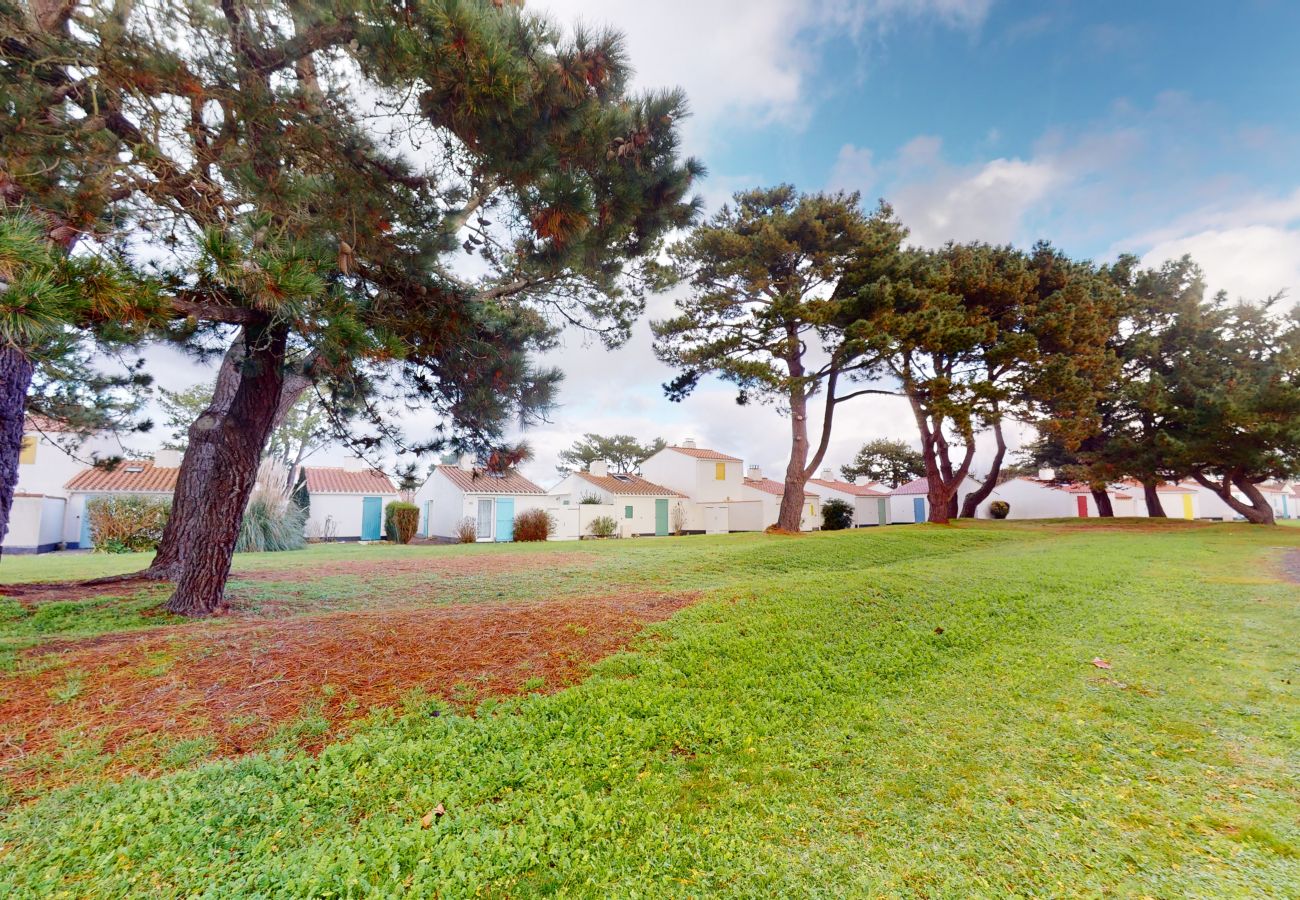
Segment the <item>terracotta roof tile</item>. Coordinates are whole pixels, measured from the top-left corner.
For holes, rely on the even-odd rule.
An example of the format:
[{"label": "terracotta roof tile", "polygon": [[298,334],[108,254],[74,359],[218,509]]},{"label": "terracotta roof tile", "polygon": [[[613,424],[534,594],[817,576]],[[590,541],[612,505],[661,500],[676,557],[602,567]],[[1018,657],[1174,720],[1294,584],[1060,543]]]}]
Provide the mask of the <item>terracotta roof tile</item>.
[{"label": "terracotta roof tile", "polygon": [[70,491],[93,492],[120,492],[171,493],[174,489],[179,469],[158,467],[150,460],[124,460],[111,470],[103,468],[89,468],[79,473],[66,483],[65,488]]},{"label": "terracotta roof tile", "polygon": [[[744,482],[745,486],[776,496],[783,496],[784,492],[784,483],[769,478],[757,479],[744,478]],[[815,493],[805,491],[805,498],[820,499],[820,495]]]},{"label": "terracotta roof tile", "polygon": [[885,492],[874,489],[868,485],[864,485],[840,481],[821,479],[810,479],[810,483],[826,488],[855,496],[867,497],[876,496],[886,496]]},{"label": "terracotta roof tile", "polygon": [[385,473],[370,469],[356,471],[338,467],[305,467],[304,472],[308,494],[397,494],[397,489]]},{"label": "terracotta roof tile", "polygon": [[638,475],[626,474],[596,476],[586,472],[576,472],[578,477],[614,495],[629,496],[662,496],[685,498],[686,495],[649,481]]},{"label": "terracotta roof tile", "polygon": [[671,445],[665,449],[669,449],[697,459],[736,462],[742,462],[739,458],[727,455],[714,450],[702,448],[693,448]]},{"label": "terracotta roof tile", "polygon": [[468,493],[503,494],[523,494],[538,495],[545,494],[544,490],[514,470],[498,475],[479,469],[468,471],[455,466],[440,466],[436,469],[461,490]]}]

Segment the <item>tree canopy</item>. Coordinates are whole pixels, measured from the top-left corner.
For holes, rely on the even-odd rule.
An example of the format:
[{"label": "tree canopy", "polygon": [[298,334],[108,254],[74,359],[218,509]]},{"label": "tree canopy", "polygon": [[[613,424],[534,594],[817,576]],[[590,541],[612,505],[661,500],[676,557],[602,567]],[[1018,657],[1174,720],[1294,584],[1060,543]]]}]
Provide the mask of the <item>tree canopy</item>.
[{"label": "tree canopy", "polygon": [[623,474],[639,474],[641,463],[655,453],[667,446],[666,440],[657,437],[648,442],[643,442],[633,436],[624,434],[606,435],[587,433],[558,455],[561,464],[557,468],[561,475],[588,469],[593,462],[607,461],[612,472]]},{"label": "tree canopy", "polygon": [[875,439],[864,444],[850,463],[841,467],[840,473],[847,482],[854,483],[860,478],[869,483],[879,483],[895,487],[925,475],[924,457],[904,441],[892,439]]}]

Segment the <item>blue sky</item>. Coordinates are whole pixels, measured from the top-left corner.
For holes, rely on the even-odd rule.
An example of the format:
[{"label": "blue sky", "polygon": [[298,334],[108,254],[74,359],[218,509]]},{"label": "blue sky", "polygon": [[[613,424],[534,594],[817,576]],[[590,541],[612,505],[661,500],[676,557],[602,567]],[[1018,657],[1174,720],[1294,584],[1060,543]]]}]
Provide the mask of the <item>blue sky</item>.
[{"label": "blue sky", "polygon": [[[844,189],[891,201],[919,245],[974,239],[1027,245],[1046,237],[1075,257],[1108,258],[1127,250],[1153,263],[1188,252],[1201,262],[1213,287],[1256,298],[1283,290],[1300,298],[1300,2],[1284,0],[1013,3],[996,0],[528,0],[562,24],[610,25],[624,32],[639,88],[682,87],[695,113],[684,125],[688,149],[710,169],[699,190],[713,209],[734,190],[789,181],[805,191]],[[667,402],[660,386],[673,374],[655,360],[645,320],[627,347],[611,353],[573,333],[549,360],[568,374],[552,421],[525,434],[538,456],[526,471],[549,487],[557,453],[584,431],[621,432],[676,441],[689,436],[757,463],[770,473],[784,468],[789,446],[788,423],[774,407],[737,407],[727,386],[707,383],[682,405]],[[828,461],[837,468],[868,438],[890,436],[915,440],[906,405],[889,398],[870,398],[842,408]],[[212,377],[188,364],[173,364],[168,383]],[[647,320],[671,312],[672,295],[652,298]]]}]

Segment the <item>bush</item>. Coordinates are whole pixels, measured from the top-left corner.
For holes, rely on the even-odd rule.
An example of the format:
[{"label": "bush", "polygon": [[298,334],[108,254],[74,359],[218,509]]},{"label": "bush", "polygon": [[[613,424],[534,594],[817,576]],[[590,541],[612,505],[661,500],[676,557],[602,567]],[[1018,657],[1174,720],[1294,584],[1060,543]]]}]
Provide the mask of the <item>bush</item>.
[{"label": "bush", "polygon": [[521,513],[515,517],[513,534],[515,542],[527,542],[546,541],[555,530],[556,525],[550,513],[541,509],[532,509]]},{"label": "bush", "polygon": [[388,541],[407,545],[417,535],[419,524],[419,507],[412,503],[395,501],[388,504],[385,510],[385,533]]},{"label": "bush", "polygon": [[171,499],[126,495],[93,497],[87,502],[85,512],[88,521],[92,546],[96,552],[117,553],[142,552],[154,550],[161,539],[171,508]]},{"label": "bush", "polygon": [[996,500],[991,503],[989,508],[992,518],[1001,520],[1008,517],[1010,510],[1010,505],[1007,501],[1001,500]]},{"label": "bush", "polygon": [[235,547],[235,552],[276,552],[300,550],[306,546],[305,528],[308,511],[268,493],[258,493],[251,497],[245,512]]},{"label": "bush", "polygon": [[844,530],[852,527],[853,513],[853,508],[848,502],[838,499],[831,499],[824,502],[822,506],[823,530]]},{"label": "bush", "polygon": [[613,536],[618,530],[618,524],[617,520],[610,516],[598,516],[589,523],[588,528],[589,533],[594,536],[600,538],[607,538]]},{"label": "bush", "polygon": [[600,505],[604,502],[600,496],[590,493],[584,493],[579,500],[579,505]]},{"label": "bush", "polygon": [[464,544],[477,542],[477,526],[475,520],[469,517],[465,517],[458,522],[456,528],[456,537],[458,542]]}]

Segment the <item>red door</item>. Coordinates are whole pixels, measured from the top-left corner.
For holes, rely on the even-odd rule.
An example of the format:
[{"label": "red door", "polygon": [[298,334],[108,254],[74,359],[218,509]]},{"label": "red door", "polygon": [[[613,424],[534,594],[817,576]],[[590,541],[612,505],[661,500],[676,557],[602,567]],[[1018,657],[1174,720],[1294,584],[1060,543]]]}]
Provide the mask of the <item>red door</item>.
[{"label": "red door", "polygon": [[1086,496],[1081,495],[1077,497],[1077,502],[1078,516],[1087,518],[1089,514],[1088,509],[1088,501]]}]

